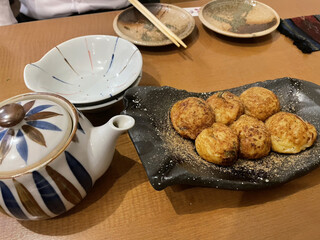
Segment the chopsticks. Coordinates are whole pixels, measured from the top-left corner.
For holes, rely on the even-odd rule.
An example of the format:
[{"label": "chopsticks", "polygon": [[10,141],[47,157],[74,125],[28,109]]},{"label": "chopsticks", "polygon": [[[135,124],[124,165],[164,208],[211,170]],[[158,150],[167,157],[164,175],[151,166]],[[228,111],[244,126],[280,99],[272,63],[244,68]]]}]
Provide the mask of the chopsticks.
[{"label": "chopsticks", "polygon": [[169,39],[178,47],[180,47],[180,43],[184,48],[187,48],[187,45],[174,33],[168,28],[157,18],[144,6],[137,0],[129,0],[130,3],[139,11],[153,24]]}]

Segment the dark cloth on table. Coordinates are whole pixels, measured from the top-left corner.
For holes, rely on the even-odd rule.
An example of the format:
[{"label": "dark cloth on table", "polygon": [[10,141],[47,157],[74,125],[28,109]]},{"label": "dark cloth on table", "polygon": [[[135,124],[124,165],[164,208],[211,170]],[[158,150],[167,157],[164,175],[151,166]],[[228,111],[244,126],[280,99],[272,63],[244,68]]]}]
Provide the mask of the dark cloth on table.
[{"label": "dark cloth on table", "polygon": [[320,15],[311,15],[309,16],[305,16],[285,19],[281,19],[278,29],[281,33],[293,40],[293,44],[297,46],[303,53],[311,53],[315,51],[320,51]]}]

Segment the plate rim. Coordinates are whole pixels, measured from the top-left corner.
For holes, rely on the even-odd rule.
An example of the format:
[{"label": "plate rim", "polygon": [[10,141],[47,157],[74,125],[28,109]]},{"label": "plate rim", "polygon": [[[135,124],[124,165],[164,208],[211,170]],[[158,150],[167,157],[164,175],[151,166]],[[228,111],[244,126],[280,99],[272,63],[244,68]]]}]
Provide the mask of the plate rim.
[{"label": "plate rim", "polygon": [[[272,8],[266,4],[258,1],[255,1],[256,3],[261,5],[269,9],[275,15],[277,23],[273,26],[272,27],[265,30],[253,33],[246,33],[244,34],[234,33],[222,30],[218,28],[211,24],[204,18],[203,13],[204,10],[208,5],[218,1],[224,1],[222,0],[212,0],[204,5],[200,8],[198,16],[203,25],[204,25],[209,29],[215,32],[229,37],[242,38],[252,38],[264,36],[269,34],[276,30],[280,23],[280,17],[278,13]],[[246,0],[242,0],[243,2]]]}]

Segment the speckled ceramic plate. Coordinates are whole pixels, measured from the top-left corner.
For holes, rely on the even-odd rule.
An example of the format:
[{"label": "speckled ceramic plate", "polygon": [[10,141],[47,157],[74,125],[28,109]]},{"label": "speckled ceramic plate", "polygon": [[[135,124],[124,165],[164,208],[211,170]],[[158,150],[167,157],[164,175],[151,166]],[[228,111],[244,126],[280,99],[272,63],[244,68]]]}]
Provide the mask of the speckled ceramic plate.
[{"label": "speckled ceramic plate", "polygon": [[[192,96],[200,97],[205,99],[215,92],[207,93],[194,93],[167,87],[134,87],[126,92],[124,99],[126,104],[125,114],[133,116],[137,124],[128,132],[131,138],[143,164],[151,184],[157,190],[161,190],[171,185],[180,184],[239,190],[261,189],[279,185],[306,174],[320,165],[320,143],[318,138],[313,147],[295,155],[285,155],[272,152],[266,157],[255,161],[240,159],[231,167],[222,167],[201,159],[195,151],[194,142],[180,137],[172,127],[169,117],[169,113],[172,106],[176,101]],[[287,78],[282,78],[243,86],[228,90],[238,96],[245,90],[253,86],[260,86],[272,90],[279,98],[283,110],[297,114],[314,125],[319,132],[320,126],[320,86],[302,80]]]},{"label": "speckled ceramic plate", "polygon": [[[144,16],[137,10],[133,6],[119,13],[115,18],[113,23],[113,27],[116,33],[121,37],[137,45],[148,46],[160,46],[169,45],[173,43],[161,32]],[[173,5],[156,3],[152,3],[143,5],[151,12],[163,23],[173,32],[180,38],[183,39],[192,33],[195,26],[195,21],[191,14],[183,9]]]},{"label": "speckled ceramic plate", "polygon": [[270,33],[276,29],[280,23],[280,19],[275,10],[265,4],[252,0],[215,0],[208,3],[201,8],[199,12],[199,18],[204,25],[215,32],[228,36],[242,38],[249,38],[262,36]]}]

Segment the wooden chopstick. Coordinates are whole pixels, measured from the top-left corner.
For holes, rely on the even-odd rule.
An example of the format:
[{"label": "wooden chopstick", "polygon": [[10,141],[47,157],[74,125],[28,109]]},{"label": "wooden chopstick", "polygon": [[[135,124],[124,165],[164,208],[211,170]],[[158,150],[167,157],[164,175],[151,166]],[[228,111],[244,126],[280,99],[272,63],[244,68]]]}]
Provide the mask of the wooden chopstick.
[{"label": "wooden chopstick", "polygon": [[178,47],[180,47],[180,43],[184,48],[187,48],[187,45],[174,33],[168,28],[157,18],[144,6],[137,0],[129,0],[130,3],[139,11],[153,24],[167,37]]}]

